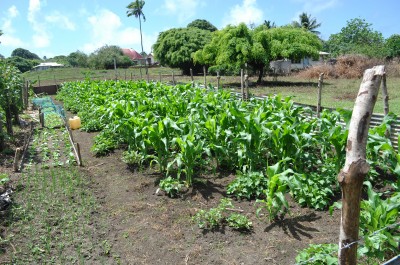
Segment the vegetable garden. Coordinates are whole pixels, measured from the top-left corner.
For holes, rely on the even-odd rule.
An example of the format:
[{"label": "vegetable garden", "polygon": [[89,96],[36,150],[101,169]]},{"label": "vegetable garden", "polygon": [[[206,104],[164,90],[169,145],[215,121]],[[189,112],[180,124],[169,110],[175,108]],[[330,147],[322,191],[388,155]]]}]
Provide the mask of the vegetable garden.
[{"label": "vegetable garden", "polygon": [[[202,182],[202,176],[212,174],[217,176],[229,172],[236,172],[236,179],[228,185],[227,192],[231,197],[242,199],[257,199],[257,215],[273,221],[290,214],[289,195],[300,205],[322,210],[332,209],[333,203],[340,191],[336,178],[344,163],[346,142],[348,130],[339,125],[338,120],[348,121],[349,111],[322,112],[321,118],[314,118],[310,109],[295,106],[290,98],[271,97],[260,100],[241,101],[227,91],[214,91],[188,85],[169,86],[159,83],[115,81],[86,81],[65,83],[57,97],[64,102],[65,108],[77,113],[81,117],[84,131],[100,131],[91,150],[98,156],[105,155],[116,149],[123,149],[123,159],[130,167],[142,169],[156,166],[160,176],[160,188],[170,196],[178,196]],[[388,115],[382,125],[370,130],[367,148],[367,159],[371,167],[365,187],[366,197],[362,204],[360,231],[361,236],[368,236],[376,231],[381,230],[366,239],[358,254],[366,259],[384,260],[396,254],[400,234],[397,226],[379,230],[398,221],[400,172],[400,156],[385,136],[386,130],[394,120],[393,115]],[[222,201],[219,207],[196,213],[194,219],[202,228],[211,229],[220,226],[225,222],[232,223],[232,228],[251,229],[251,222],[237,215],[224,216],[225,209],[234,206],[228,201]],[[311,257],[321,257],[314,262],[326,262],[331,265],[334,247],[330,245],[311,246],[299,254],[297,261],[301,263]],[[385,186],[383,195],[371,188]],[[329,255],[317,256],[328,251]]]}]

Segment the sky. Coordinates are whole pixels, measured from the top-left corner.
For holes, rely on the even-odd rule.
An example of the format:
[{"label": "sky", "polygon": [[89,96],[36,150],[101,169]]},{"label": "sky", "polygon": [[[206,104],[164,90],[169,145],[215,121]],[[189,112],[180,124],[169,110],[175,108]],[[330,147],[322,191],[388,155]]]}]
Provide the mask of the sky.
[{"label": "sky", "polygon": [[[49,58],[59,55],[67,55],[78,50],[84,52],[88,55],[104,45],[117,45],[123,48],[132,48],[141,52],[139,22],[136,17],[126,17],[126,6],[133,0],[0,0],[0,28],[4,33],[0,38],[0,54],[8,58],[15,48],[24,48],[40,56]],[[184,27],[195,19],[206,19],[219,29],[229,24],[235,25],[241,22],[248,24],[261,25],[265,19],[275,22],[278,27],[298,19],[299,13],[306,12],[323,24],[318,29],[321,33],[320,37],[326,41],[331,34],[339,33],[349,20],[355,18],[361,18],[372,24],[373,29],[382,33],[386,39],[393,34],[400,34],[400,17],[398,12],[400,8],[400,0],[384,0],[379,2],[370,0],[146,0],[143,10],[146,20],[142,22],[144,52],[151,52],[151,47],[155,43],[160,32],[173,28]]]}]

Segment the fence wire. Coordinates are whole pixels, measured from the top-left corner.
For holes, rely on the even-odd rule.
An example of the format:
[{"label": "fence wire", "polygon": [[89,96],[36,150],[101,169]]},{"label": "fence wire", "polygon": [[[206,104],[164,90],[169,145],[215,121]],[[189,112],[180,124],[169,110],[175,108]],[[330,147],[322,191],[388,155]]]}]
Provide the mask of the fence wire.
[{"label": "fence wire", "polygon": [[[369,238],[372,237],[382,231],[388,229],[394,228],[398,226],[400,226],[400,222],[397,223],[393,224],[392,224],[378,230],[377,230],[370,234],[365,236],[360,237],[360,239],[356,241],[346,244],[339,249],[326,254],[320,254],[318,255],[325,256],[331,256],[335,253],[337,253],[342,250],[345,249],[349,248],[354,245],[360,243],[361,245],[365,238]],[[299,265],[308,264],[316,259],[317,258],[313,257],[309,259],[308,260],[293,264],[295,265]]]}]

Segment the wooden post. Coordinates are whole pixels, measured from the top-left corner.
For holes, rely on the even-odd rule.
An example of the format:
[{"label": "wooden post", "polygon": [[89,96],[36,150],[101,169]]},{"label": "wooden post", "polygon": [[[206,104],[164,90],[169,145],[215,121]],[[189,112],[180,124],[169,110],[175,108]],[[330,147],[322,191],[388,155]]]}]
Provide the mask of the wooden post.
[{"label": "wooden post", "polygon": [[57,81],[55,75],[56,74],[53,74],[54,84],[57,85]]},{"label": "wooden post", "polygon": [[343,168],[338,175],[338,180],[340,184],[342,192],[342,206],[338,253],[339,265],[355,265],[357,262],[357,243],[347,246],[348,244],[358,241],[361,192],[364,179],[369,170],[369,165],[366,160],[366,148],[369,126],[374,106],[376,102],[382,76],[385,72],[385,66],[381,65],[366,70],[356,99],[350,123],[346,149],[346,160]]},{"label": "wooden post", "polygon": [[117,81],[117,71],[116,60],[114,57],[113,61],[114,63],[115,77],[115,81]]},{"label": "wooden post", "polygon": [[131,74],[131,80],[133,80],[133,73],[131,71],[130,76]]},{"label": "wooden post", "polygon": [[141,64],[139,70],[140,68],[140,79],[143,79],[142,72],[142,67]]},{"label": "wooden post", "polygon": [[146,68],[146,72],[147,80],[148,84],[150,81],[149,76],[149,72],[147,66]]},{"label": "wooden post", "polygon": [[192,87],[194,87],[194,82],[193,71],[191,67],[190,69],[190,73],[191,77]]},{"label": "wooden post", "polygon": [[39,115],[39,119],[42,129],[45,125],[44,118],[44,113],[40,113]]},{"label": "wooden post", "polygon": [[38,85],[40,88],[40,76],[38,74]]},{"label": "wooden post", "polygon": [[79,166],[82,166],[82,160],[80,151],[80,147],[79,143],[77,143],[75,144],[76,148],[76,151],[78,159],[78,161],[77,161]]},{"label": "wooden post", "polygon": [[125,82],[127,79],[127,70],[125,68]]},{"label": "wooden post", "polygon": [[174,71],[172,71],[172,80],[174,86],[175,84],[175,80]]},{"label": "wooden post", "polygon": [[18,172],[19,170],[19,164],[18,162],[21,155],[21,150],[20,148],[16,148],[15,156],[14,159],[13,164],[13,168],[14,172]]},{"label": "wooden post", "polygon": [[248,84],[249,78],[247,74],[246,73],[244,77],[245,83],[245,99],[248,100],[249,100],[250,96],[249,95],[249,88]]},{"label": "wooden post", "polygon": [[322,91],[323,81],[324,73],[320,73],[319,75],[318,86],[318,94],[317,111],[317,115],[318,119],[320,117],[321,107],[321,101]]},{"label": "wooden post", "polygon": [[206,66],[203,66],[204,81],[204,87],[207,88],[207,84],[206,77],[207,73],[206,72]]},{"label": "wooden post", "polygon": [[241,88],[242,100],[246,99],[245,98],[244,85],[244,72],[242,68],[241,70],[241,74],[240,72],[241,76]]},{"label": "wooden post", "polygon": [[3,151],[4,147],[4,141],[3,126],[2,116],[0,113],[0,151]]},{"label": "wooden post", "polygon": [[385,73],[382,77],[382,89],[384,105],[384,114],[385,116],[388,115],[389,111],[389,98],[387,89],[386,80],[386,75]]},{"label": "wooden post", "polygon": [[220,78],[221,78],[218,71],[217,72],[217,92],[219,90],[220,84]]},{"label": "wooden post", "polygon": [[161,72],[159,72],[159,81],[161,84],[162,81]]}]

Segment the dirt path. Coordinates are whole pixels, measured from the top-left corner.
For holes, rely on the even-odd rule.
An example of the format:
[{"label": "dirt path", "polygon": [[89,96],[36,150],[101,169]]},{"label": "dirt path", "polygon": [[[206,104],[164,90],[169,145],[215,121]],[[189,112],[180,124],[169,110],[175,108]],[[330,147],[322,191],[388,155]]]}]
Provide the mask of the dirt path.
[{"label": "dirt path", "polygon": [[286,215],[284,220],[272,223],[264,219],[258,219],[255,214],[256,208],[254,201],[234,201],[235,206],[241,208],[252,221],[254,228],[252,233],[244,234],[233,230],[228,227],[217,231],[202,231],[190,218],[199,209],[208,209],[215,206],[225,193],[226,185],[232,180],[232,176],[217,178],[213,176],[203,176],[208,181],[204,185],[196,187],[183,199],[171,199],[167,197],[155,195],[159,175],[150,169],[140,171],[130,170],[121,160],[121,150],[101,158],[94,157],[90,151],[95,133],[87,133],[77,130],[73,133],[75,141],[80,142],[83,162],[83,170],[89,173],[93,182],[93,191],[100,203],[99,212],[99,222],[111,247],[110,255],[116,263],[125,264],[294,264],[297,252],[312,243],[336,243],[338,236],[339,212],[335,211],[332,218],[328,212],[321,212],[299,207],[292,202],[291,215]]}]

